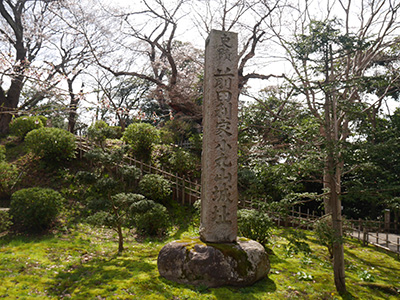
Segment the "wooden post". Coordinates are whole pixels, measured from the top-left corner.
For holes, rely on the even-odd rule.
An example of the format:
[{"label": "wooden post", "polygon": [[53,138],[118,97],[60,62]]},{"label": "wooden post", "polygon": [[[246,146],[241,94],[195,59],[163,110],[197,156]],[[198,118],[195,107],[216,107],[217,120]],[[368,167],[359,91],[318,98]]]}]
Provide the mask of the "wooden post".
[{"label": "wooden post", "polygon": [[299,220],[298,225],[300,229],[301,227],[301,217],[302,219],[301,212],[301,207],[300,205],[298,211],[299,215],[299,219],[297,220]]},{"label": "wooden post", "polygon": [[384,212],[384,230],[387,232],[389,232],[390,228],[390,209],[385,209]]},{"label": "wooden post", "polygon": [[363,246],[366,246],[368,243],[368,233],[365,227],[363,229]]},{"label": "wooden post", "polygon": [[397,238],[397,257],[399,260],[400,250],[400,238]]},{"label": "wooden post", "polygon": [[389,234],[387,230],[386,233],[386,247],[389,248]]}]

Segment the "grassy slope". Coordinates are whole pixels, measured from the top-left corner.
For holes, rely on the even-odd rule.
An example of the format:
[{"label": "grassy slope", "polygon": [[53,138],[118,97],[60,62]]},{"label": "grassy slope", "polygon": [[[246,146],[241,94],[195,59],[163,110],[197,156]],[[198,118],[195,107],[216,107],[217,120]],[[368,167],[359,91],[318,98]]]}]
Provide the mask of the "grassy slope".
[{"label": "grassy slope", "polygon": [[[121,256],[115,256],[117,245],[113,233],[106,229],[99,229],[81,225],[67,232],[35,238],[19,237],[4,237],[0,239],[0,298],[45,299],[218,299],[343,299],[335,293],[332,276],[331,265],[324,248],[315,243],[312,237],[308,240],[313,251],[309,257],[302,254],[288,256],[285,246],[286,240],[281,237],[282,233],[277,231],[270,245],[272,270],[269,277],[248,288],[239,288],[227,287],[210,289],[176,284],[159,277],[156,263],[158,252],[167,241],[151,241],[137,242],[131,237],[127,237],[126,250]],[[390,255],[378,251],[370,247],[362,247],[354,242],[347,242],[345,247],[347,267],[347,287],[353,297],[359,299],[398,299],[400,287],[400,262]],[[175,232],[169,240],[195,234],[195,232]],[[373,282],[362,281],[361,277],[368,279],[371,275]]]}]

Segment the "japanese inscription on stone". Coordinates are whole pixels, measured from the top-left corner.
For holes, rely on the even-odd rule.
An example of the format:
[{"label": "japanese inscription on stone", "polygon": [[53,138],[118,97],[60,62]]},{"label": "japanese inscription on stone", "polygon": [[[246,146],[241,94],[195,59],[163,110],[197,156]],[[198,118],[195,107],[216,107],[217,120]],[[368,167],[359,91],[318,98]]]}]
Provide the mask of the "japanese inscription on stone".
[{"label": "japanese inscription on stone", "polygon": [[210,242],[234,242],[237,237],[237,146],[238,125],[237,114],[238,107],[237,34],[231,32],[212,30],[206,42],[205,75],[203,105],[203,135],[201,217],[200,236],[203,241]]}]

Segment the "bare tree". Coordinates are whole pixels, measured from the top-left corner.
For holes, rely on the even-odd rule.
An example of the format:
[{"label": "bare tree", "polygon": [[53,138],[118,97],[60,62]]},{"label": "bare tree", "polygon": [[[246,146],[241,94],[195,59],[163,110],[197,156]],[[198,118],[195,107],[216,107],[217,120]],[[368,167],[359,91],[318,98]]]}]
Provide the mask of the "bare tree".
[{"label": "bare tree", "polygon": [[132,119],[134,114],[139,110],[140,105],[143,100],[148,98],[151,86],[148,81],[137,78],[131,76],[115,78],[113,74],[103,69],[98,71],[93,77],[95,91],[98,96],[98,101],[96,119],[114,118],[117,119],[122,131],[124,131],[128,122]]},{"label": "bare tree", "polygon": [[264,0],[260,1],[246,0],[199,0],[194,4],[196,13],[194,20],[197,28],[204,37],[209,33],[211,29],[216,29],[226,31],[234,31],[239,32],[240,43],[238,71],[239,79],[238,87],[240,92],[244,89],[249,80],[256,79],[267,80],[274,77],[278,78],[283,76],[267,72],[263,66],[268,58],[267,43],[271,40],[272,36],[268,27],[276,17],[276,12],[278,12],[287,4],[282,0],[274,1]]},{"label": "bare tree", "polygon": [[1,17],[0,22],[1,26],[0,31],[0,47],[6,54],[9,67],[3,70],[0,88],[0,133],[4,134],[8,132],[11,119],[17,108],[20,100],[20,95],[26,79],[26,75],[27,71],[43,46],[46,36],[46,32],[49,20],[48,7],[56,1],[0,0],[0,11]]},{"label": "bare tree", "polygon": [[[183,43],[177,39],[177,33],[178,23],[183,16],[181,10],[186,1],[184,0],[173,1],[167,4],[159,0],[147,0],[130,12],[123,12],[107,9],[115,23],[114,27],[118,27],[120,33],[118,37],[114,34],[112,40],[115,50],[112,54],[112,59],[105,56],[101,59],[98,55],[94,46],[93,49],[99,65],[116,76],[132,76],[148,81],[154,85],[153,98],[157,100],[162,110],[166,113],[172,108],[176,112],[195,120],[201,120],[201,107],[196,101],[200,96],[201,88],[195,86],[200,80],[202,61],[202,51],[197,50],[189,43]],[[89,35],[87,40],[92,41]],[[115,65],[115,61],[120,62]]]}]

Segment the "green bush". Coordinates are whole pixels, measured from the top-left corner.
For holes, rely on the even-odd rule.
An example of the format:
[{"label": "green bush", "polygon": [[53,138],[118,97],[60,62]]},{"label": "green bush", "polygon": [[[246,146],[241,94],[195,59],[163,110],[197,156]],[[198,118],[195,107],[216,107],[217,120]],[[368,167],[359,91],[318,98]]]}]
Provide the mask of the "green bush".
[{"label": "green bush", "polygon": [[238,211],[238,230],[239,234],[243,236],[257,241],[263,245],[267,243],[270,237],[272,228],[273,227],[273,223],[269,216],[265,213],[260,211],[247,209],[242,209]]},{"label": "green bush", "polygon": [[4,145],[0,145],[0,162],[5,160],[6,158],[6,147]]},{"label": "green bush", "polygon": [[182,149],[177,149],[171,156],[168,161],[171,167],[172,171],[179,174],[180,175],[189,175],[194,172],[195,174],[192,174],[196,177],[200,177],[200,174],[196,174],[197,171],[201,169],[200,166],[200,160],[198,157],[191,153]]},{"label": "green bush", "polygon": [[3,194],[3,196],[7,196],[11,195],[14,188],[18,182],[20,177],[19,176],[19,172],[18,168],[14,165],[1,160],[0,165],[0,194]]},{"label": "green bush", "polygon": [[112,139],[121,139],[123,134],[121,126],[110,126],[111,131],[110,136],[109,138]]},{"label": "green bush", "polygon": [[149,124],[145,123],[131,123],[126,129],[123,134],[123,140],[129,144],[132,148],[133,155],[139,159],[145,161],[149,161],[151,157],[151,153],[153,148],[154,143],[158,140],[159,136],[159,131],[153,126]]},{"label": "green bush", "polygon": [[10,209],[10,215],[12,216],[14,223],[24,229],[32,231],[38,231],[49,228],[56,219],[62,207],[63,198],[60,193],[54,190],[46,188],[39,188],[35,187],[20,190],[16,192],[11,196]]},{"label": "green bush", "polygon": [[27,147],[35,154],[39,156],[43,159],[47,161],[60,161],[69,159],[75,157],[75,151],[76,147],[75,140],[75,136],[71,133],[65,130],[57,128],[40,128],[32,131],[27,134],[25,139]]},{"label": "green bush", "polygon": [[169,145],[155,145],[154,149],[152,153],[152,161],[157,167],[161,168],[161,167],[173,173],[178,173],[179,175],[192,176],[196,178],[200,178],[200,158],[192,153],[178,147]]},{"label": "green bush", "polygon": [[162,205],[151,200],[140,200],[132,204],[130,208],[132,212],[134,227],[136,228],[137,232],[143,235],[148,235],[152,236],[165,234],[170,226],[170,222],[168,213],[166,208]]},{"label": "green bush", "polygon": [[153,174],[147,174],[142,177],[139,183],[139,189],[140,193],[144,195],[147,199],[151,199],[157,202],[166,202],[172,193],[171,185],[168,180],[164,179],[161,175]]},{"label": "green bush", "polygon": [[1,233],[8,230],[12,224],[11,219],[11,218],[8,211],[4,210],[0,210],[0,233]]},{"label": "green bush", "polygon": [[88,137],[92,140],[101,145],[105,142],[107,138],[116,138],[114,137],[118,134],[117,132],[118,130],[111,127],[104,121],[102,120],[98,120],[88,128]]},{"label": "green bush", "polygon": [[10,130],[10,133],[16,136],[23,138],[27,135],[26,134],[35,129],[38,129],[44,127],[46,123],[46,118],[42,116],[21,116],[23,117],[19,117],[12,120],[9,126]]}]

